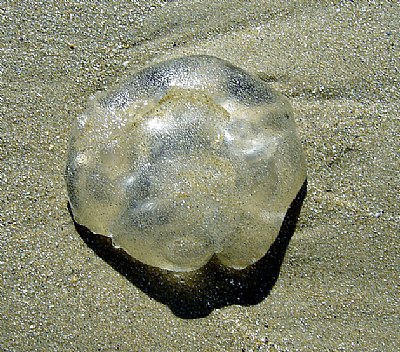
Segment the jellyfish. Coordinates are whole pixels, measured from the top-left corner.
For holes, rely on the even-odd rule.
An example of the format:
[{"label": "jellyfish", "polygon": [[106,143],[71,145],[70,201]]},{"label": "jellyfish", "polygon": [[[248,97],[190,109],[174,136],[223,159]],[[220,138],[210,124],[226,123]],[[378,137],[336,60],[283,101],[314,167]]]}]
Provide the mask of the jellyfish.
[{"label": "jellyfish", "polygon": [[71,133],[65,176],[70,207],[75,221],[96,234],[110,237],[114,246],[122,249],[133,258],[151,266],[172,271],[191,271],[201,268],[214,256],[221,264],[236,269],[244,269],[264,256],[278,235],[287,210],[306,179],[305,160],[289,101],[258,77],[221,59],[211,56],[198,55],[173,59],[153,65],[133,73],[121,84],[91,98],[86,109],[75,121]]}]

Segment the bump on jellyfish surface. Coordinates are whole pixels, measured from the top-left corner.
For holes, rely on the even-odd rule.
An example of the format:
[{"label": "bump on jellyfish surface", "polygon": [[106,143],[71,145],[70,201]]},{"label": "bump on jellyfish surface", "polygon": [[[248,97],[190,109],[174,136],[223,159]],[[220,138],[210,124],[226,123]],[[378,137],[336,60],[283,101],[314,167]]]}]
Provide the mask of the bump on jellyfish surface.
[{"label": "bump on jellyfish surface", "polygon": [[291,107],[286,98],[273,90],[263,81],[223,60],[209,56],[190,56],[159,63],[135,73],[119,86],[92,98],[86,111],[79,117],[73,127],[66,170],[66,180],[70,205],[75,221],[95,233],[111,237],[114,245],[145,264],[173,271],[192,271],[204,266],[214,254],[223,265],[242,270],[263,257],[276,238],[287,210],[306,178],[305,162],[300,142],[297,135]]}]

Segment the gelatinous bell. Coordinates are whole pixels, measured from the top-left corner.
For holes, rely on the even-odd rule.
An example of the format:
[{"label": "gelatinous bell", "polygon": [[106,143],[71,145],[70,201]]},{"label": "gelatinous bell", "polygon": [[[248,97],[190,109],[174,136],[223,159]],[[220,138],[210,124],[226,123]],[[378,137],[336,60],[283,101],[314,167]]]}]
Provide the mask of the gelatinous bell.
[{"label": "gelatinous bell", "polygon": [[75,221],[95,233],[111,237],[114,245],[123,248],[129,255],[147,264],[169,270],[188,271],[200,268],[214,255],[225,265],[238,269],[244,268],[263,257],[277,236],[287,209],[302,185],[306,176],[304,155],[296,132],[292,111],[287,99],[273,90],[263,81],[223,60],[209,56],[190,56],[160,63],[135,73],[122,85],[92,98],[87,109],[77,120],[72,132],[66,171],[66,179],[70,204]]}]

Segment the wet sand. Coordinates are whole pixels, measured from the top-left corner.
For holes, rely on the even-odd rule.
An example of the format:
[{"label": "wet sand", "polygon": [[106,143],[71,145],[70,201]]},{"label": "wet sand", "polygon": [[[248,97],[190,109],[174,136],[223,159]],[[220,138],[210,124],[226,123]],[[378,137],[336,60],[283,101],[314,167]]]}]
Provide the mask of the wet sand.
[{"label": "wet sand", "polygon": [[[137,2],[133,4],[114,2],[59,4],[44,1],[33,4],[2,3],[0,7],[0,192],[0,285],[0,351],[302,351],[398,351],[400,335],[399,284],[400,252],[400,213],[399,24],[400,9],[397,1],[290,2],[194,1]],[[218,56],[259,75],[291,100],[308,164],[308,193],[302,205],[296,228],[286,248],[277,249],[283,263],[265,262],[262,270],[254,271],[254,285],[245,299],[235,301],[227,286],[216,293],[220,297],[204,296],[202,314],[195,314],[189,295],[199,295],[196,290],[182,291],[179,278],[128,264],[123,257],[116,261],[104,243],[97,243],[75,227],[68,210],[63,176],[70,124],[84,107],[89,96],[116,83],[130,71],[167,58],[191,54],[206,54]],[[205,285],[218,286],[218,274],[207,274],[213,277]]]}]

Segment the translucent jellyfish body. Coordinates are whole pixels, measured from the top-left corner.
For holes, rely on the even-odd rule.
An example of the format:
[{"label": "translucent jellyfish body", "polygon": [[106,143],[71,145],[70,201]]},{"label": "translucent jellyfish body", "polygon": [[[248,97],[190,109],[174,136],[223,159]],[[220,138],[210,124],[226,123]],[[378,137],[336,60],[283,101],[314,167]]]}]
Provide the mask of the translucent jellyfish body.
[{"label": "translucent jellyfish body", "polygon": [[72,132],[66,171],[66,178],[70,205],[75,221],[95,233],[111,237],[114,245],[123,249],[134,258],[149,265],[175,271],[188,271],[200,268],[214,255],[225,265],[238,269],[244,268],[262,258],[278,235],[285,213],[305,180],[306,175],[304,158],[296,130],[291,107],[286,98],[273,90],[263,81],[223,60],[209,56],[190,56],[160,63],[135,73],[123,84],[105,93],[93,96],[87,109],[77,120]]}]

